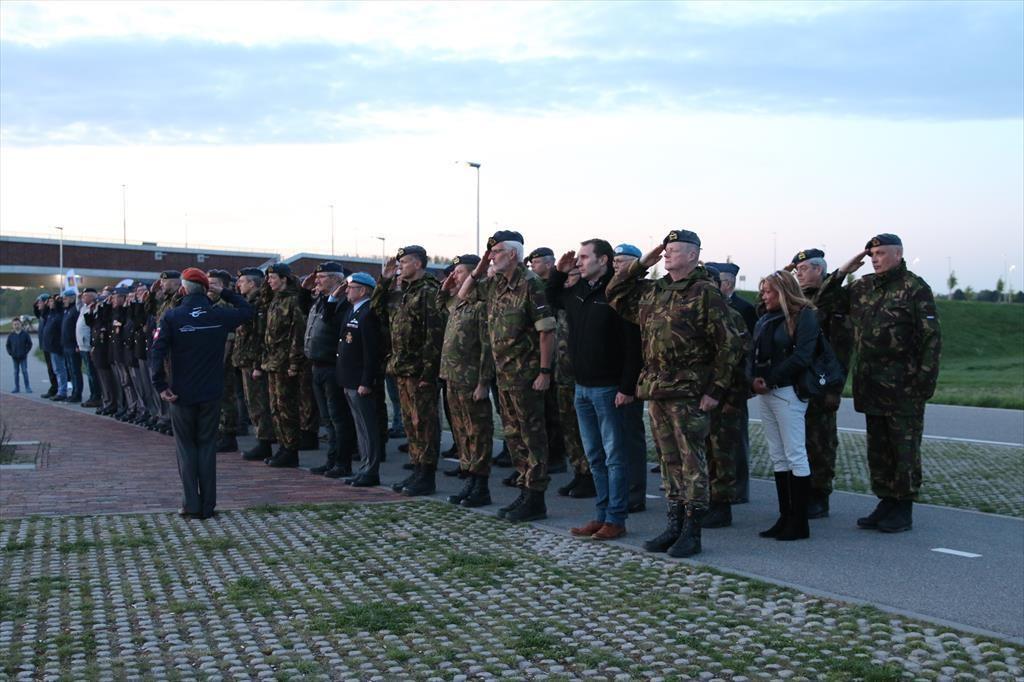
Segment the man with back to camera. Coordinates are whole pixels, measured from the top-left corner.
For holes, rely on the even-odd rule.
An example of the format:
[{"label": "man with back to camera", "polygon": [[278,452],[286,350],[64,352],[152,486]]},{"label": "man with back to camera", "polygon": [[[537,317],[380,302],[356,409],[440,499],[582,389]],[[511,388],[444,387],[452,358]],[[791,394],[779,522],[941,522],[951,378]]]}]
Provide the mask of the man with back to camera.
[{"label": "man with back to camera", "polygon": [[[153,383],[163,399],[169,403],[183,492],[183,506],[179,513],[184,517],[203,519],[213,516],[216,504],[216,441],[223,387],[224,352],[227,336],[235,327],[253,317],[255,311],[244,299],[229,289],[222,290],[218,279],[213,280],[213,290],[234,307],[215,307],[206,294],[212,284],[204,272],[196,268],[188,268],[182,273],[181,304],[166,311],[156,331],[150,362]],[[164,359],[169,359],[174,372],[169,385],[165,369]]]}]

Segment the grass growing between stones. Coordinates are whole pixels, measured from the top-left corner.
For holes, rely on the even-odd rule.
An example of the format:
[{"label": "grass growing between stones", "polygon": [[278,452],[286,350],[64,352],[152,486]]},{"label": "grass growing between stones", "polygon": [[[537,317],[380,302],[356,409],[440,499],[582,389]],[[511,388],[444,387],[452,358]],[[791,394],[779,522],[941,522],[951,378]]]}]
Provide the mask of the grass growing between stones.
[{"label": "grass growing between stones", "polygon": [[11,520],[0,525],[0,676],[60,677],[77,680],[132,677],[163,679],[457,679],[502,676],[510,678],[689,679],[703,675],[720,679],[800,677],[825,680],[966,679],[1013,679],[1022,676],[1021,647],[698,567],[564,537],[427,501],[390,505],[328,505],[223,513],[203,524],[168,514]]}]

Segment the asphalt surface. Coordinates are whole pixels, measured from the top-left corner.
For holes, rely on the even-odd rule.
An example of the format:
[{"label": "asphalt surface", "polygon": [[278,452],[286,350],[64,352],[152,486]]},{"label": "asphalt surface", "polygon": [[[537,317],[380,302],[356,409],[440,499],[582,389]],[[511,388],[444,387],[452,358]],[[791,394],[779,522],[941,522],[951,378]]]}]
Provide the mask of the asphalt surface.
[{"label": "asphalt surface", "polygon": [[[913,531],[892,535],[856,529],[855,519],[873,509],[875,499],[855,493],[834,493],[831,518],[811,522],[811,540],[785,543],[758,538],[757,532],[771,525],[777,516],[772,482],[751,480],[751,503],[734,507],[733,527],[703,531],[704,552],[694,562],[787,585],[801,590],[845,600],[872,604],[882,608],[1024,643],[1024,520],[930,505],[916,505]],[[926,417],[927,435],[1020,443],[1024,413],[1016,411],[929,405]],[[553,491],[568,480],[570,474],[554,475],[547,498],[548,519],[537,524],[558,533],[590,520],[594,501],[558,497]],[[628,520],[629,533],[619,544],[638,550],[644,540],[662,531],[665,507],[660,494],[658,474],[648,478],[648,509]],[[408,458],[397,451],[398,441],[391,441],[381,479],[386,485],[407,475],[401,466]],[[495,504],[480,513],[491,513],[514,498],[517,492],[499,483],[510,470],[496,468],[490,485]],[[840,414],[840,428],[863,429],[863,418],[852,411],[851,401],[845,401]],[[36,393],[47,390],[45,367],[33,358],[30,362],[30,373]],[[441,499],[461,488],[462,480],[439,475],[436,498]],[[14,389],[10,359],[0,362],[0,390]],[[323,459],[323,452],[302,452],[303,467],[317,466]],[[980,555],[972,557],[936,552],[935,548]],[[251,438],[241,438],[243,448],[253,443]],[[450,434],[444,432],[444,447],[450,443]]]}]

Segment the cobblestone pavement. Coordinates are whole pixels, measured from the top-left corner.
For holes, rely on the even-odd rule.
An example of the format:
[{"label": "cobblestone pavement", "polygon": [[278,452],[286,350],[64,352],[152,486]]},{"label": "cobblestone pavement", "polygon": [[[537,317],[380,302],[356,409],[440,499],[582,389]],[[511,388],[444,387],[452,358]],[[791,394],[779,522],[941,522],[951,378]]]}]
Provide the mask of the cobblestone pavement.
[{"label": "cobblestone pavement", "polygon": [[575,679],[1015,679],[1023,675],[1022,648],[862,607],[851,606],[684,563],[507,523],[433,501],[395,504],[268,507],[223,513],[206,522],[186,521],[171,513],[68,518],[39,517],[6,521],[0,527],[1,553],[0,677],[32,679],[422,679],[453,680],[490,678]]},{"label": "cobblestone pavement", "polygon": [[[91,410],[64,408],[36,398],[0,394],[0,413],[13,432],[15,440],[41,440],[51,445],[34,470],[4,470],[0,475],[0,516],[5,518],[35,514],[89,514],[111,512],[177,510],[182,501],[173,439],[135,426],[96,416]],[[297,469],[269,469],[260,463],[243,462],[236,452],[217,456],[218,509],[239,508],[268,503],[325,502],[354,500],[373,501],[399,498],[384,488],[351,488]]]}]

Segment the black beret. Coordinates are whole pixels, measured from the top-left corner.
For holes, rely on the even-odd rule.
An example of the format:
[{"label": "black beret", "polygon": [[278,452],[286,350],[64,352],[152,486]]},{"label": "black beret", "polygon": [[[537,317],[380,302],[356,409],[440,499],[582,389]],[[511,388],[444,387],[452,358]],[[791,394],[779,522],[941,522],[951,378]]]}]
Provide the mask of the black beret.
[{"label": "black beret", "polygon": [[488,239],[487,244],[488,250],[497,244],[508,241],[512,241],[524,244],[524,238],[519,232],[510,230],[500,230],[496,232]]},{"label": "black beret", "polygon": [[230,286],[233,280],[232,275],[228,271],[221,269],[213,269],[208,272],[208,276],[211,278],[215,278],[220,279],[224,286]]},{"label": "black beret", "polygon": [[396,257],[399,259],[407,255],[417,255],[423,258],[427,258],[427,253],[425,248],[418,245],[410,245],[398,249]]},{"label": "black beret", "polygon": [[445,277],[449,276],[454,270],[457,265],[454,261],[443,269],[443,273]]},{"label": "black beret", "polygon": [[699,248],[701,244],[699,237],[692,231],[681,229],[670,231],[663,241],[664,246],[672,242],[681,242],[694,244]]},{"label": "black beret", "polygon": [[98,293],[96,289],[92,287],[87,287],[82,290],[83,295],[85,293]]},{"label": "black beret", "polygon": [[792,260],[792,264],[796,265],[807,260],[818,258],[825,258],[825,253],[819,249],[807,249],[797,253]]},{"label": "black beret", "polygon": [[126,286],[119,286],[114,288],[113,292],[114,294],[125,295],[131,293],[131,289]]},{"label": "black beret", "polygon": [[548,247],[539,247],[530,252],[526,259],[527,262],[539,257],[554,257],[554,253],[552,249]]},{"label": "black beret", "polygon": [[737,276],[740,269],[739,266],[733,263],[728,263],[708,262],[704,264],[705,268],[714,268],[718,273],[732,275],[733,277]]},{"label": "black beret", "polygon": [[720,275],[721,271],[718,266],[723,264],[713,263],[705,263],[704,266],[705,269],[711,277],[717,284],[721,283]]},{"label": "black beret", "polygon": [[464,254],[454,258],[452,264],[453,266],[462,265],[475,266],[480,263],[481,258],[474,254]]},{"label": "black beret", "polygon": [[248,267],[246,268],[242,268],[238,270],[237,275],[239,277],[243,276],[254,277],[258,277],[260,278],[265,277],[263,271],[258,268],[252,267]]},{"label": "black beret", "polygon": [[171,279],[181,279],[181,272],[174,270],[165,270],[160,273],[160,280]]},{"label": "black beret", "polygon": [[866,244],[865,249],[870,249],[879,246],[887,246],[891,245],[896,246],[902,246],[902,241],[897,235],[889,233],[883,233],[874,237]]},{"label": "black beret", "polygon": [[278,262],[268,267],[266,271],[268,275],[272,273],[277,275],[280,277],[286,277],[292,274],[292,270],[288,264],[283,262]]},{"label": "black beret", "polygon": [[325,273],[344,273],[345,270],[341,264],[334,261],[327,261],[317,265],[315,269],[316,273],[324,272]]}]

